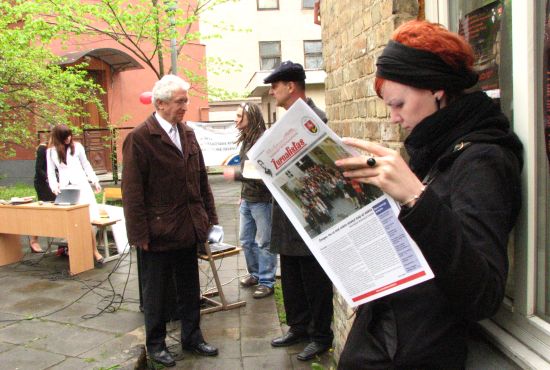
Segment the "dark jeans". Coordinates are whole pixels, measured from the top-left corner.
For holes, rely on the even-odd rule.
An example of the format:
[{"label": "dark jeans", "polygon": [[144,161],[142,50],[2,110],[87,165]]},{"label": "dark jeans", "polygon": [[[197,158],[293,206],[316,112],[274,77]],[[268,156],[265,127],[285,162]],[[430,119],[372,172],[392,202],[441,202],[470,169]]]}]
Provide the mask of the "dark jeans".
[{"label": "dark jeans", "polygon": [[166,323],[172,310],[169,306],[169,302],[176,302],[175,313],[181,324],[181,345],[195,344],[204,341],[200,328],[200,288],[198,272],[197,247],[192,247],[174,251],[162,252],[141,252],[141,270],[143,305],[145,318],[146,340],[147,350],[155,352],[165,349]]},{"label": "dark jeans", "polygon": [[303,334],[308,333],[312,341],[324,344],[332,344],[333,338],[333,333],[331,329],[331,322],[333,314],[333,288],[332,283],[319,264],[313,256],[294,256],[280,255],[282,286],[287,323],[292,332]]}]

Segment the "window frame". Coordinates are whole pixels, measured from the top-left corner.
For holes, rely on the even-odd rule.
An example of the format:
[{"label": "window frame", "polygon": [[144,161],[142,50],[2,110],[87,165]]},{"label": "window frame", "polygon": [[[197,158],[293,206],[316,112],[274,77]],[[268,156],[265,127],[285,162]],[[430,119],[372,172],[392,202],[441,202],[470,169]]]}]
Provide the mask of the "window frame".
[{"label": "window frame", "polygon": [[260,5],[260,1],[262,0],[256,0],[257,6],[257,10],[260,11],[268,11],[279,10],[279,5],[280,7],[279,0],[275,0],[276,2],[276,7],[261,7]]},{"label": "window frame", "polygon": [[[277,67],[282,61],[282,48],[281,41],[275,41],[271,40],[273,41],[260,41],[258,42],[259,62],[259,66],[261,71],[266,71],[271,70]],[[262,53],[262,49],[261,45],[263,44],[278,44],[279,48],[279,54],[277,55],[273,55],[263,56]],[[280,58],[278,63],[274,68],[270,69],[264,69],[263,66],[263,58],[276,58],[276,57]]]},{"label": "window frame", "polygon": [[[548,205],[541,205],[540,199],[547,191],[546,179],[541,184],[541,173],[549,171],[541,130],[543,121],[542,100],[543,79],[538,77],[542,76],[542,51],[546,2],[523,2],[507,0],[501,0],[505,3],[510,2],[513,21],[512,39],[513,97],[513,129],[524,145],[524,167],[522,173],[522,209],[517,221],[514,233],[515,248],[513,272],[515,291],[514,300],[506,298],[498,313],[491,319],[485,320],[480,323],[490,337],[509,357],[523,368],[547,368],[550,364],[550,323],[537,315],[540,275],[547,273],[538,271],[541,265],[538,261],[541,257],[540,252],[546,243],[550,243],[548,228],[549,215],[545,213]],[[450,1],[426,0],[425,14],[428,21],[441,23],[448,28],[450,23]]]},{"label": "window frame", "polygon": [[[323,47],[322,40],[303,40],[303,44],[304,64],[304,69],[322,70],[324,68],[322,48]],[[309,56],[319,56],[321,60],[321,67],[317,68],[312,68],[308,67],[307,62],[306,63],[308,55]],[[308,43],[309,42],[319,42],[321,47],[320,52],[318,53],[306,53],[306,43]]]},{"label": "window frame", "polygon": [[312,0],[312,5],[309,7],[304,4],[306,2],[304,1],[309,1],[307,0],[303,0],[301,1],[302,5],[302,9],[305,10],[312,10],[314,9],[316,0]]},{"label": "window frame", "polygon": [[539,2],[512,2],[512,11],[514,19],[514,30],[512,35],[513,53],[514,129],[523,142],[525,153],[523,175],[523,206],[516,227],[515,279],[514,283],[516,287],[514,300],[511,304],[503,306],[495,318],[496,322],[512,334],[544,360],[550,363],[550,323],[537,315],[537,277],[540,272],[537,268],[537,255],[543,241],[542,207],[538,201],[541,195],[541,179],[540,172],[545,170],[541,164],[541,145],[542,99],[543,80],[536,77],[542,76],[542,43],[540,29],[544,22],[545,11]]}]

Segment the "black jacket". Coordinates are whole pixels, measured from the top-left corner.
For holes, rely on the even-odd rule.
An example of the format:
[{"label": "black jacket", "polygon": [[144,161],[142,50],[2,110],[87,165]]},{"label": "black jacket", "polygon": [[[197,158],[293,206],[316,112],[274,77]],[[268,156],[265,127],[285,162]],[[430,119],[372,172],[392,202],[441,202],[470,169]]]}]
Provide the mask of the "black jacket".
[{"label": "black jacket", "polygon": [[[286,216],[281,208],[275,200],[273,200],[272,219],[271,248],[273,252],[291,256],[308,256],[312,255],[309,249],[290,221]],[[307,98],[306,102],[322,120],[326,123],[327,119],[325,112],[319,109],[310,98]]]},{"label": "black jacket", "polygon": [[256,203],[263,202],[261,203],[271,202],[272,197],[270,192],[262,180],[250,179],[245,178],[241,175],[244,167],[244,163],[248,158],[246,154],[255,143],[245,141],[242,144],[240,151],[240,168],[235,173],[235,180],[242,182],[241,189],[241,198],[249,202]]},{"label": "black jacket", "polygon": [[40,144],[37,149],[36,154],[35,170],[34,181],[34,187],[36,191],[38,200],[45,201],[51,201],[55,200],[56,196],[51,190],[48,183],[47,174],[47,162],[46,158],[47,146],[44,144]]},{"label": "black jacket", "polygon": [[399,218],[407,231],[420,248],[435,275],[434,279],[361,306],[340,359],[339,369],[436,368],[452,369],[464,367],[467,351],[466,342],[469,323],[490,317],[495,314],[503,300],[508,269],[507,242],[521,205],[520,173],[522,164],[522,145],[509,128],[507,119],[484,93],[479,92],[468,95],[424,120],[413,131],[405,143],[411,158],[411,167],[420,179],[425,178],[429,185],[413,208],[401,211]]}]

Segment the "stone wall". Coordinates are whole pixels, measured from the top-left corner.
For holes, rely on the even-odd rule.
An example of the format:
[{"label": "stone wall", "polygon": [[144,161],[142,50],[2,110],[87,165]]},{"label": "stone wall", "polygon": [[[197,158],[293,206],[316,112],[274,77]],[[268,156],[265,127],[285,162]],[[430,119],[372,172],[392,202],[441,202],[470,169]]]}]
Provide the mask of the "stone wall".
[{"label": "stone wall", "polygon": [[[325,86],[325,103],[330,127],[340,136],[352,136],[382,143],[403,153],[403,144],[404,134],[398,125],[389,123],[388,111],[382,100],[377,97],[373,86],[376,60],[396,27],[406,21],[419,17],[423,8],[423,1],[409,0],[321,0],[321,20],[324,62],[327,75]],[[353,320],[352,311],[346,304],[342,297],[336,293],[334,303],[335,358],[339,357]]]}]

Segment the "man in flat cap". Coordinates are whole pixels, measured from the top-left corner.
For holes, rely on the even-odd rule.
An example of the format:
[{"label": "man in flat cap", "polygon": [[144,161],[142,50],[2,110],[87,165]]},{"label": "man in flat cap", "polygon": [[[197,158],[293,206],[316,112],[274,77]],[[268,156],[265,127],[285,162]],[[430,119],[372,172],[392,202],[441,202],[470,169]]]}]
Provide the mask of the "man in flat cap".
[{"label": "man in flat cap", "polygon": [[[333,333],[331,329],[331,321],[333,314],[333,287],[330,280],[276,201],[273,201],[271,245],[272,249],[280,254],[282,288],[287,322],[290,328],[286,334],[271,341],[272,347],[285,347],[304,341],[310,342],[297,356],[298,360],[307,361],[326,351],[331,347],[333,339]],[[299,99],[304,100],[325,123],[327,122],[326,114],[316,106],[311,99],[306,97],[305,90],[305,71],[301,65],[290,61],[285,61],[263,81],[272,85],[268,93],[275,98],[278,106],[288,109]]]}]

